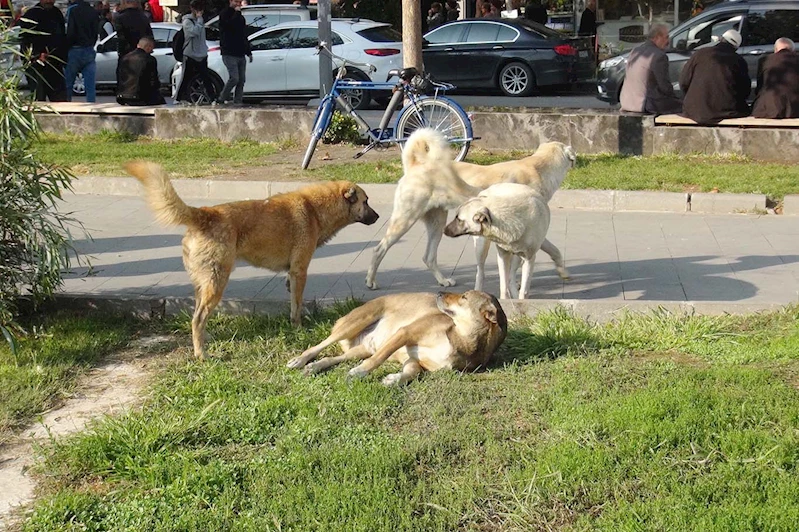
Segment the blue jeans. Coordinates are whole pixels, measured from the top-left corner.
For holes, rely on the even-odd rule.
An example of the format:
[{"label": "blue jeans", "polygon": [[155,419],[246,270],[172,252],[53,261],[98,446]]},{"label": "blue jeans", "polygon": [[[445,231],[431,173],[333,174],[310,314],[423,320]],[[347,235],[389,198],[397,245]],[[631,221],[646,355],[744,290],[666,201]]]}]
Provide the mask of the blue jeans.
[{"label": "blue jeans", "polygon": [[67,94],[67,101],[72,101],[73,89],[73,85],[78,73],[82,73],[85,87],[86,101],[93,104],[96,100],[96,52],[94,47],[72,47],[69,51],[64,74]]}]

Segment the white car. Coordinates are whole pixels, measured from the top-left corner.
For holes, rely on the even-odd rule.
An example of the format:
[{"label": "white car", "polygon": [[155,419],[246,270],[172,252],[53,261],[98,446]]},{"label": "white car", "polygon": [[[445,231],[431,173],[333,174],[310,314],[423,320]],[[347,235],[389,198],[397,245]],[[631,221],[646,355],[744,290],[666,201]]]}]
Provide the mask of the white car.
[{"label": "white car", "polygon": [[[247,64],[244,98],[260,100],[275,97],[315,98],[319,95],[318,21],[283,23],[255,33],[249,37],[254,61]],[[378,69],[370,74],[367,69],[353,66],[348,67],[348,78],[368,81],[385,82],[390,69],[402,68],[402,50],[401,35],[388,24],[356,19],[334,19],[331,24],[332,34],[332,49],[335,54],[356,62],[372,64]],[[227,70],[223,63],[219,48],[215,46],[209,50],[208,61],[209,69],[219,92],[228,78]],[[384,104],[391,98],[388,91],[369,94],[359,91],[350,91],[349,98],[354,107],[362,109],[367,107],[373,97]],[[199,79],[188,80],[190,91],[190,100],[195,103],[204,101],[205,95]],[[173,75],[173,84],[180,78],[182,68],[179,64]],[[334,71],[338,67],[334,59]]]}]

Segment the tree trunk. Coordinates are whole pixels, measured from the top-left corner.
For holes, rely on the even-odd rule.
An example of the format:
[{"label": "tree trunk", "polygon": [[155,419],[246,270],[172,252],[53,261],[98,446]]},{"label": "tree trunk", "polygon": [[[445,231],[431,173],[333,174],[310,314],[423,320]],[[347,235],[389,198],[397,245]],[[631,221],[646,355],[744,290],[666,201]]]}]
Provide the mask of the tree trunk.
[{"label": "tree trunk", "polygon": [[421,11],[421,4],[419,0],[402,0],[402,24],[403,46],[403,67],[415,67],[421,71],[423,68],[422,60]]}]

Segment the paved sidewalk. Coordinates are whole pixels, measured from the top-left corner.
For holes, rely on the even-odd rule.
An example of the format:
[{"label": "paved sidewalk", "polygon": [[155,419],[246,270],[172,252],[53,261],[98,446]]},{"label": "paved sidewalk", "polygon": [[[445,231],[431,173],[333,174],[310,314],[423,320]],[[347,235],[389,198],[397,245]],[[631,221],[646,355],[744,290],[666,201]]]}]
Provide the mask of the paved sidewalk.
[{"label": "paved sidewalk", "polygon": [[[533,300],[576,300],[623,305],[637,300],[651,303],[718,302],[732,308],[744,304],[755,308],[796,302],[799,294],[799,221],[791,217],[744,215],[702,215],[694,213],[631,213],[554,210],[549,239],[562,249],[572,281],[560,281],[548,256],[539,254],[532,283]],[[92,271],[80,266],[66,278],[63,294],[107,298],[192,298],[193,291],[180,259],[183,228],[166,228],[158,225],[140,197],[68,195],[62,208],[81,220],[94,240],[78,240],[78,249],[91,257]],[[365,288],[364,279],[374,246],[383,237],[392,206],[387,203],[373,205],[382,217],[374,226],[354,225],[343,230],[329,244],[319,249],[311,265],[304,299],[326,301],[352,296],[367,299],[391,292],[440,290],[421,260],[426,238],[422,224],[415,226],[387,255],[377,276],[381,290],[374,292]],[[226,291],[225,299],[255,302],[288,302],[284,276],[243,264],[235,270]],[[443,238],[439,256],[443,271],[452,273],[460,289],[472,288],[475,266],[471,238]],[[489,255],[486,290],[497,293],[498,277],[494,252]],[[220,200],[186,200],[193,205],[209,205]]]}]

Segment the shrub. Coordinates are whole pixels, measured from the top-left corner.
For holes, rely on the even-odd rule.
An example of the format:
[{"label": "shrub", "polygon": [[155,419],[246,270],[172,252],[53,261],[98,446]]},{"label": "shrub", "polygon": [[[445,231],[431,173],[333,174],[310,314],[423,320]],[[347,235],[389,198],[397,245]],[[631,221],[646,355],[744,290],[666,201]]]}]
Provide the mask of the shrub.
[{"label": "shrub", "polygon": [[323,139],[324,143],[335,144],[344,142],[349,143],[357,143],[361,140],[361,136],[359,132],[358,125],[354,118],[338,111],[334,111],[330,125],[327,130]]},{"label": "shrub", "polygon": [[[36,103],[18,90],[21,73],[19,67],[10,61],[0,65],[0,331],[14,348],[12,332],[14,326],[19,298],[26,295],[35,303],[53,294],[62,282],[62,271],[70,266],[70,255],[76,256],[68,228],[76,225],[73,219],[56,210],[56,201],[61,199],[62,190],[68,190],[73,176],[68,170],[40,161],[31,145],[40,133],[34,114]],[[19,54],[9,42],[10,31],[0,24],[0,54]]]}]

